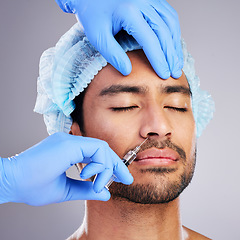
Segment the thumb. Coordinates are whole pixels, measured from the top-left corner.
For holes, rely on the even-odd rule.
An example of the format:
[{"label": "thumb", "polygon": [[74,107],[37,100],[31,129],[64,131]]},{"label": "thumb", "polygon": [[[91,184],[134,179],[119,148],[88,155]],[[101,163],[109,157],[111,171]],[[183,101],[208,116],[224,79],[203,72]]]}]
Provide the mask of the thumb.
[{"label": "thumb", "polygon": [[130,60],[127,55],[124,51],[123,49],[116,40],[113,35],[110,31],[108,32],[100,31],[98,40],[97,45],[98,46],[95,46],[106,60],[116,69],[124,75],[126,76],[127,75],[131,73],[132,68]]},{"label": "thumb", "polygon": [[100,193],[96,193],[93,189],[93,183],[89,181],[82,181],[69,178],[67,178],[66,189],[67,190],[65,190],[67,194],[63,200],[62,201],[82,200],[95,200],[108,201],[110,198],[110,194],[108,190],[104,188]]}]

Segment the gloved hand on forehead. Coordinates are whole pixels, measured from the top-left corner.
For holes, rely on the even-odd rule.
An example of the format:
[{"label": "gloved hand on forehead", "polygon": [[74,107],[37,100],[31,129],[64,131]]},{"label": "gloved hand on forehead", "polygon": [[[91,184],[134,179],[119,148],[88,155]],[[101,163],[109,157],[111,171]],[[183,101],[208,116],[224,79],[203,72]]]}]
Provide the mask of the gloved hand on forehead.
[{"label": "gloved hand on forehead", "polygon": [[[18,155],[10,158],[0,158],[0,203],[13,202],[20,202],[36,206],[73,200],[100,200],[107,201],[110,197],[110,193],[104,187],[113,174],[117,176],[117,180],[125,184],[131,184],[133,179],[127,168],[122,161],[110,148],[106,142],[96,139],[72,135],[64,133],[57,133],[50,136],[38,144]],[[67,177],[65,171],[73,165],[80,162],[89,164],[81,171],[80,177],[84,179],[89,178],[94,175],[98,174],[94,182],[75,180]]]},{"label": "gloved hand on forehead", "polygon": [[125,30],[136,39],[137,42],[142,46],[145,53],[155,71],[161,78],[166,79],[170,77],[170,75],[174,78],[179,78],[182,74],[181,70],[183,67],[183,57],[180,39],[181,35],[180,27],[177,12],[164,0],[55,0],[64,12],[74,13],[83,26],[86,35],[91,43],[103,56],[108,62],[124,75],[128,75],[131,71],[131,63],[128,57],[114,38],[114,35],[118,33],[121,29]]}]

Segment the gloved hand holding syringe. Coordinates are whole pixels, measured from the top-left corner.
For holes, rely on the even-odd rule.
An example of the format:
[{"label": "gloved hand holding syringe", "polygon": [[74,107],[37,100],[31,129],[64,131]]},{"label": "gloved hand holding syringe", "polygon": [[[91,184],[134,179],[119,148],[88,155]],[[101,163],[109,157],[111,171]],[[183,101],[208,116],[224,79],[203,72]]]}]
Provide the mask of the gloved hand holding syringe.
[{"label": "gloved hand holding syringe", "polygon": [[[115,174],[120,182],[124,184],[132,184],[133,178],[128,170],[114,151],[109,147],[107,143],[101,140],[87,137],[77,136],[59,132],[50,136],[36,145],[21,153],[13,157],[7,158],[0,158],[0,203],[15,202],[20,202],[35,206],[39,206],[57,202],[56,203],[73,200],[96,200],[107,201],[110,197],[110,193],[104,187],[105,184],[111,175]],[[87,179],[97,174],[99,178],[93,183],[89,181],[84,181],[73,179],[66,175],[66,170],[78,163],[88,163],[80,173],[81,179]]]},{"label": "gloved hand holding syringe", "polygon": [[[127,167],[136,159],[137,155],[137,154],[140,150],[142,145],[149,139],[147,137],[143,142],[132,150],[128,151],[125,155],[122,160]],[[109,191],[109,189],[110,185],[118,178],[114,175],[112,175],[112,176],[108,182],[105,186]]]}]

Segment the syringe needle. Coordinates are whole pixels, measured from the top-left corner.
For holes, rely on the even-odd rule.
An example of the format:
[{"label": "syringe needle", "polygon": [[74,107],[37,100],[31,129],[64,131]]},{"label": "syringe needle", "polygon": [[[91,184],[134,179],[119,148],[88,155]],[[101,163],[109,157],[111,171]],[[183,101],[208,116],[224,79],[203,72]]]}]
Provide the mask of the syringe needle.
[{"label": "syringe needle", "polygon": [[139,146],[139,150],[143,144],[148,140],[148,136]]}]

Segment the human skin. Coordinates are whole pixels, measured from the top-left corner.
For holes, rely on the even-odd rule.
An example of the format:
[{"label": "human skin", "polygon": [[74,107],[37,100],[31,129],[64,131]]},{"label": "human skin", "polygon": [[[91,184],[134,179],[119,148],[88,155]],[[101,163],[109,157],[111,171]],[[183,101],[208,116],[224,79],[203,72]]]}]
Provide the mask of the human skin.
[{"label": "human skin", "polygon": [[[87,89],[83,104],[84,126],[84,135],[77,123],[73,123],[71,133],[75,135],[82,135],[105,140],[121,159],[130,150],[138,145],[147,137],[152,141],[162,142],[168,140],[183,150],[185,154],[185,161],[176,151],[170,150],[171,158],[151,156],[162,151],[153,146],[139,153],[137,159],[128,167],[134,178],[133,184],[125,188],[136,186],[149,186],[162,202],[161,196],[170,191],[172,186],[178,183],[182,174],[192,177],[195,163],[195,155],[196,137],[195,124],[191,107],[191,96],[184,91],[190,88],[184,74],[178,79],[169,78],[168,80],[162,80],[156,75],[142,51],[138,50],[128,53],[133,66],[131,74],[125,77],[116,71],[112,66],[108,65],[99,72]],[[182,226],[180,217],[179,200],[178,196],[170,202],[154,204],[137,203],[124,197],[114,197],[118,190],[120,184],[113,184],[110,189],[113,197],[108,202],[94,201],[87,201],[84,222],[76,234],[69,239],[95,239],[99,240],[106,239],[149,239],[153,240],[186,239],[209,239]],[[118,91],[120,85],[140,88],[140,92],[128,88],[128,92]],[[169,86],[185,90],[171,93],[162,91]],[[152,169],[165,169],[170,170],[160,174],[149,170]],[[142,201],[141,196],[138,196],[138,201]]]}]

